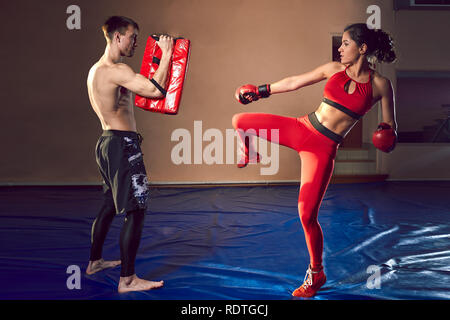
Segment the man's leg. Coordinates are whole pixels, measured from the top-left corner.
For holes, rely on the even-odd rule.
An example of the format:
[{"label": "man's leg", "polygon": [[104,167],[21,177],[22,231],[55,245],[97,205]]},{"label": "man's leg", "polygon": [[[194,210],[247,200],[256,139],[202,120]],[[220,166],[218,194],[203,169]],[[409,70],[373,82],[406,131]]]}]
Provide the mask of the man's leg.
[{"label": "man's leg", "polygon": [[116,213],[116,210],[113,202],[106,198],[102,206],[96,219],[94,220],[91,231],[91,245],[90,260],[86,272],[88,275],[95,273],[104,269],[114,267],[121,264],[121,260],[111,261],[104,261],[102,257],[102,251],[105,239],[108,232],[111,224]]},{"label": "man's leg", "polygon": [[163,286],[163,281],[154,282],[138,278],[135,273],[135,261],[141,237],[144,224],[145,210],[138,210],[127,213],[120,237],[120,246],[122,265],[121,274],[118,291],[122,293],[132,291],[143,291],[158,288]]},{"label": "man's leg", "polygon": [[102,251],[105,239],[113,219],[116,213],[116,209],[112,194],[111,186],[108,179],[107,169],[111,167],[104,155],[104,151],[108,150],[109,146],[110,140],[102,135],[99,139],[95,148],[96,160],[100,173],[103,179],[103,204],[99,212],[97,217],[94,221],[91,230],[91,245],[90,260],[86,272],[89,275],[110,267],[114,267],[120,264],[120,260],[112,261],[104,261],[102,257]]},{"label": "man's leg", "polygon": [[123,143],[123,154],[119,168],[118,178],[114,183],[114,187],[117,191],[116,200],[119,212],[127,213],[120,237],[120,247],[122,263],[121,275],[118,288],[118,292],[139,291],[148,290],[164,286],[162,281],[156,282],[144,280],[137,277],[135,273],[135,261],[141,237],[144,224],[145,211],[147,207],[147,202],[149,194],[149,189],[146,171],[140,146],[142,138],[139,134],[134,133],[122,135]]},{"label": "man's leg", "polygon": [[121,277],[127,277],[132,276],[135,272],[135,260],[140,242],[141,237],[144,224],[145,214],[145,210],[137,210],[132,212],[127,213],[123,227],[120,236],[120,250],[122,263],[121,272]]}]

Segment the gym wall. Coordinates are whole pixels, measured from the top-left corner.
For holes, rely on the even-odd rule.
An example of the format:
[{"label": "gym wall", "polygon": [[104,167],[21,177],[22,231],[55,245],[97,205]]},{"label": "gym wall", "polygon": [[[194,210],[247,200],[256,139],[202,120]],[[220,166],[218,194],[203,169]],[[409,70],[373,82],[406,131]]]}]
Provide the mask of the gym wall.
[{"label": "gym wall", "polygon": [[[316,1],[302,0],[238,0],[216,1],[201,0],[141,1],[35,1],[21,0],[1,3],[3,49],[0,54],[4,63],[1,96],[3,107],[1,133],[3,140],[3,151],[0,160],[0,184],[96,184],[101,182],[95,161],[94,148],[102,130],[100,124],[89,103],[86,86],[86,79],[89,69],[103,54],[105,43],[100,27],[107,17],[113,15],[129,16],[138,22],[140,31],[135,57],[124,59],[135,71],[139,72],[147,36],[154,33],[165,33],[190,39],[192,44],[189,66],[179,113],[173,116],[148,112],[135,108],[138,129],[144,138],[142,148],[151,183],[182,183],[272,181],[295,181],[300,179],[300,163],[297,153],[280,146],[280,165],[275,175],[261,175],[260,169],[269,165],[250,166],[241,171],[231,164],[174,164],[171,159],[172,148],[180,142],[170,140],[175,129],[187,129],[194,141],[194,121],[201,121],[203,134],[207,129],[218,129],[225,137],[226,129],[232,129],[231,121],[233,114],[241,112],[262,112],[298,117],[315,110],[320,103],[325,82],[290,93],[279,95],[245,106],[235,101],[234,92],[237,87],[246,83],[263,84],[308,71],[331,60],[332,35],[340,35],[348,23],[365,22],[368,16],[366,10],[369,5],[378,5],[381,9],[381,27],[395,37],[398,29],[401,40],[398,44],[404,68],[412,68],[430,58],[435,69],[448,68],[448,56],[432,54],[435,42],[425,42],[429,49],[423,49],[423,55],[408,56],[412,48],[396,18],[398,14],[393,11],[392,1],[328,0]],[[395,156],[378,156],[382,170],[400,179],[414,177],[414,172],[400,172],[397,162],[403,158],[400,147]],[[67,7],[75,4],[81,8],[81,30],[69,30],[66,25]],[[367,143],[379,120],[378,108],[374,107],[364,120],[364,139]],[[421,176],[425,179],[438,176],[444,179],[450,179],[449,171],[443,172],[445,159],[440,159]],[[392,79],[395,87],[395,65],[379,67],[381,72]],[[435,16],[431,15],[422,24],[433,24]],[[210,142],[202,141],[203,150]]]}]

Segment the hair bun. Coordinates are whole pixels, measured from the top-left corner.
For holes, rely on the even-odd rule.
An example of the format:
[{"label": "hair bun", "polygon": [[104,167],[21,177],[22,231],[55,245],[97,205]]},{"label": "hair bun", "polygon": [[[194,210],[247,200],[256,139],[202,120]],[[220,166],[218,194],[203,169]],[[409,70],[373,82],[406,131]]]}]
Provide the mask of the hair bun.
[{"label": "hair bun", "polygon": [[380,29],[374,31],[374,41],[376,44],[376,49],[374,53],[378,61],[383,62],[390,63],[396,60],[396,55],[394,49],[394,44],[392,39],[390,35]]},{"label": "hair bun", "polygon": [[375,57],[379,62],[385,62],[389,63],[395,61],[396,57],[394,49],[394,44],[392,39],[390,35],[380,29],[369,29],[366,23],[356,23],[348,26],[344,29],[344,32],[348,31],[352,40],[356,42],[358,46],[360,46],[365,43],[368,47],[367,56],[369,58]]}]

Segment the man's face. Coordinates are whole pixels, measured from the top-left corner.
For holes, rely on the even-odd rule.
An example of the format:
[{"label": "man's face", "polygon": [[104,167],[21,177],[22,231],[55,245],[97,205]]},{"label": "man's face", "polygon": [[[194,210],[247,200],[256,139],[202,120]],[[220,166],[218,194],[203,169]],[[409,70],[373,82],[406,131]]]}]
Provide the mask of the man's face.
[{"label": "man's face", "polygon": [[134,54],[135,49],[137,46],[137,42],[138,30],[137,30],[131,25],[129,25],[124,35],[119,34],[119,43],[118,43],[121,55],[121,56],[132,57]]}]

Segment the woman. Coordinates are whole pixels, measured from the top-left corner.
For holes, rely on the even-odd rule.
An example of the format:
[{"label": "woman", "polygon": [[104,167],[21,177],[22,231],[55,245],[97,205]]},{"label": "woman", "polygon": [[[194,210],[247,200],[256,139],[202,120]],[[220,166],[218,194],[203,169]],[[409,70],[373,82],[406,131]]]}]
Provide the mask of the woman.
[{"label": "woman", "polygon": [[341,141],[356,123],[376,102],[381,101],[384,127],[389,126],[391,131],[396,131],[395,109],[391,82],[370,67],[375,59],[380,62],[392,63],[395,59],[392,40],[388,34],[381,30],[371,30],[364,24],[354,24],[345,28],[339,50],[341,62],[331,62],[321,66],[310,72],[286,78],[274,83],[260,86],[246,85],[236,90],[236,97],[243,105],[274,94],[293,91],[312,84],[328,79],[324,91],[324,100],[315,112],[299,118],[293,118],[261,113],[243,113],[234,115],[232,122],[240,137],[244,147],[244,156],[238,164],[240,168],[244,167],[250,162],[259,162],[260,157],[253,149],[253,145],[248,139],[248,132],[258,133],[261,128],[260,137],[272,141],[271,129],[278,129],[279,136],[274,138],[280,144],[296,150],[301,157],[301,184],[298,201],[298,209],[310,257],[310,264],[303,284],[291,294],[298,297],[312,297],[327,280],[322,267],[323,235],[318,220],[318,211],[332,175],[336,153]]}]

